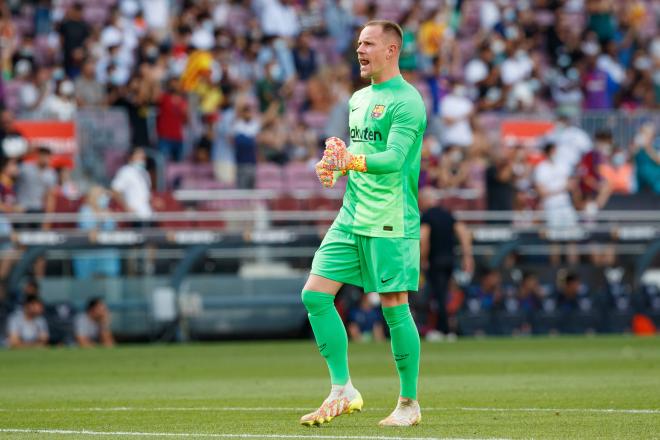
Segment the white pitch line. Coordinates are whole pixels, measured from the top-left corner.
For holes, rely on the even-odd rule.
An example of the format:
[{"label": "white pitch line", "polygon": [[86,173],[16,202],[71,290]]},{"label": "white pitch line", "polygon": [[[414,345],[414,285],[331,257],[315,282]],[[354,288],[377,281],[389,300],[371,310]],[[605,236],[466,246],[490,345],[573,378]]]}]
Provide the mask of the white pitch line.
[{"label": "white pitch line", "polygon": [[52,434],[53,435],[76,435],[99,436],[173,437],[202,438],[261,438],[284,439],[302,439],[306,438],[321,439],[327,439],[350,440],[356,439],[373,440],[510,440],[508,439],[499,439],[495,438],[483,439],[447,438],[425,437],[403,437],[381,436],[352,436],[330,435],[316,435],[254,434],[192,433],[154,432],[116,431],[117,432],[84,430],[44,429],[29,429],[7,428],[0,428],[0,433]]},{"label": "white pitch line", "polygon": [[[479,407],[463,407],[458,409],[465,411],[498,412],[579,412],[602,413],[612,413],[635,414],[660,414],[660,409],[627,409],[605,408],[501,408]],[[426,410],[434,410],[430,408]]]},{"label": "white pitch line", "polygon": [[[306,411],[311,409],[304,407],[89,407],[87,408],[0,408],[0,412],[160,412],[258,412],[283,412]],[[608,408],[508,408],[482,407],[422,407],[423,411],[462,411],[485,412],[566,412],[639,414],[660,414],[660,409],[630,409]],[[386,411],[392,408],[367,407],[365,411]]]}]

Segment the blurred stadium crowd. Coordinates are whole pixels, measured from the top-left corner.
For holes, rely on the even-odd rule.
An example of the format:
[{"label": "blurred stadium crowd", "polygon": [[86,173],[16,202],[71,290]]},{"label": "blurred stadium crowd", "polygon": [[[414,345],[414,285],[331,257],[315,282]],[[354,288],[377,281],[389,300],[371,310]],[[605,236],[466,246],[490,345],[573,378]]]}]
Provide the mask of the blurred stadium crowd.
[{"label": "blurred stadium crowd", "polygon": [[[452,208],[516,212],[510,221],[519,224],[533,223],[529,212],[543,210],[547,224],[554,229],[577,225],[579,211],[591,216],[607,205],[611,196],[638,193],[650,198],[660,195],[660,141],[656,121],[643,124],[633,138],[623,143],[609,128],[588,133],[577,121],[585,111],[651,112],[660,109],[660,3],[649,0],[496,0],[492,1],[328,0],[98,0],[90,3],[71,0],[4,0],[0,9],[0,67],[2,71],[0,137],[3,146],[0,173],[0,211],[14,213],[81,210],[79,228],[111,230],[118,226],[110,219],[104,220],[103,213],[113,209],[135,213],[134,226],[150,225],[153,211],[181,209],[168,194],[175,189],[262,189],[287,190],[319,187],[312,172],[326,136],[348,137],[348,100],[352,92],[362,86],[353,46],[362,23],[374,18],[394,19],[403,25],[404,37],[400,63],[404,77],[420,90],[431,116],[424,146],[420,186],[471,195]],[[73,121],[80,110],[122,108],[130,126],[114,128],[129,133],[131,151],[128,159],[109,181],[77,180],[68,160],[53,162],[46,148],[27,150],[37,161],[24,161],[15,119]],[[549,114],[557,115],[552,133],[533,143],[503,141],[492,122],[507,114]],[[81,260],[75,272],[81,276],[119,274],[116,258],[108,253],[97,268]],[[162,157],[167,191],[163,197],[153,195],[153,165],[147,158]],[[542,303],[541,299],[521,293],[520,308]],[[0,268],[0,278],[6,279],[12,262],[5,258]],[[515,285],[522,291],[533,275],[519,276]],[[12,225],[1,216],[0,227],[6,235]],[[491,303],[504,305],[505,297],[497,293]]]}]

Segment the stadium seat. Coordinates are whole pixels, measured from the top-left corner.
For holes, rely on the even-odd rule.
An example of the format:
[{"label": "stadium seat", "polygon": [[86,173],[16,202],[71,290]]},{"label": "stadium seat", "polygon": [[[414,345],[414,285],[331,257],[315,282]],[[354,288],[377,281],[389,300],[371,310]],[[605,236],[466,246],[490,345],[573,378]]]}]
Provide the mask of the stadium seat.
[{"label": "stadium seat", "polygon": [[288,191],[299,189],[304,189],[317,190],[321,188],[317,177],[314,171],[310,169],[308,163],[292,162],[285,166],[284,170],[285,188]]},{"label": "stadium seat", "polygon": [[[152,206],[155,212],[181,212],[185,211],[185,207],[177,200],[173,196],[171,192],[152,193]],[[190,220],[183,221],[167,220],[162,220],[158,222],[158,227],[169,229],[183,229],[192,227],[195,223]]]},{"label": "stadium seat", "polygon": [[286,188],[282,168],[281,166],[271,163],[262,163],[257,165],[256,174],[256,189],[283,190]]}]

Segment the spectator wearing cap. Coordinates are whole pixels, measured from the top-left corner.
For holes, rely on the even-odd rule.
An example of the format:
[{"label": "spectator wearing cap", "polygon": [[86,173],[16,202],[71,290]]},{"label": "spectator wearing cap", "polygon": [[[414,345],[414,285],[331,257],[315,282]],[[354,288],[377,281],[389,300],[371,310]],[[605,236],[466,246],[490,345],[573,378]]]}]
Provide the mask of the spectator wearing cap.
[{"label": "spectator wearing cap", "polygon": [[7,326],[7,333],[8,337],[7,341],[9,348],[43,347],[47,345],[49,338],[49,332],[47,322],[43,316],[44,308],[43,304],[39,298],[34,296],[26,299],[22,308],[18,310],[9,318]]},{"label": "spectator wearing cap", "polygon": [[[45,146],[36,147],[36,161],[22,161],[19,167],[18,176],[16,182],[16,193],[18,204],[24,208],[27,213],[40,214],[44,212],[48,193],[57,185],[57,175],[55,171],[51,166],[51,152],[49,148]],[[40,222],[27,224],[25,225],[31,229],[38,229],[42,226]]]},{"label": "spectator wearing cap", "polygon": [[81,313],[74,318],[74,332],[76,340],[80,347],[85,348],[89,348],[97,346],[113,347],[115,343],[110,326],[110,314],[104,301],[100,298],[93,298],[88,301],[85,312]]}]

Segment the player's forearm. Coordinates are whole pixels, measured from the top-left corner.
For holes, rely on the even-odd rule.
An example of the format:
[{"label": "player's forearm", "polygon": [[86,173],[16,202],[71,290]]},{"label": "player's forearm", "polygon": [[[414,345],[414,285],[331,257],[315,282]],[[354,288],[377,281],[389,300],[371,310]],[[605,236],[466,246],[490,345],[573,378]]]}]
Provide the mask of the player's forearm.
[{"label": "player's forearm", "polygon": [[396,149],[389,149],[383,152],[366,155],[366,172],[370,174],[387,174],[397,172],[402,169],[405,159],[404,155]]}]

